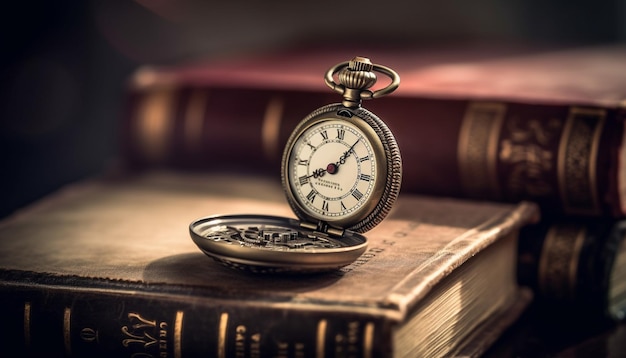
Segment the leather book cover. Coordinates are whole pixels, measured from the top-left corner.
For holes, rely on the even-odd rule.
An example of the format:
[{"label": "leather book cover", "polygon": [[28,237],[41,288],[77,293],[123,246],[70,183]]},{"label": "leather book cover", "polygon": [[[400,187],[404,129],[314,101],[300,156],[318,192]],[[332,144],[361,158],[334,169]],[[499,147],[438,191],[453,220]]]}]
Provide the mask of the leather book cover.
[{"label": "leather book cover", "polygon": [[[532,288],[542,309],[564,325],[574,326],[587,325],[600,325],[617,321],[623,321],[626,316],[626,287],[624,283],[626,250],[624,239],[626,235],[626,221],[607,218],[562,218],[558,220],[549,220],[525,227],[521,230],[519,246],[519,267],[518,274],[520,283]],[[577,312],[576,316],[570,313]]]},{"label": "leather book cover", "polygon": [[263,177],[171,172],[152,172],[119,179],[97,179],[73,185],[0,222],[0,291],[5,329],[0,346],[3,351],[39,355],[49,353],[82,356],[140,355],[147,356],[302,356],[329,357],[349,355],[365,357],[407,356],[441,356],[479,354],[518,316],[530,295],[516,284],[517,235],[521,226],[537,218],[537,207],[526,202],[518,205],[403,195],[388,218],[366,234],[370,247],[356,262],[332,272],[307,276],[250,274],[228,268],[209,258],[194,245],[187,231],[191,220],[214,214],[267,214],[293,217],[277,181]]},{"label": "leather book cover", "polygon": [[[626,47],[621,46],[566,49],[489,49],[484,48],[430,49],[409,52],[399,49],[309,48],[223,60],[209,60],[169,67],[144,67],[136,73],[130,84],[126,111],[122,119],[123,159],[135,166],[168,166],[214,170],[243,163],[254,170],[276,173],[284,145],[290,132],[303,117],[324,104],[340,102],[341,98],[324,85],[323,75],[330,66],[359,54],[395,69],[401,76],[400,88],[393,95],[373,101],[364,101],[363,106],[382,118],[395,134],[404,159],[405,177],[403,190],[414,193],[506,201],[532,200],[539,203],[547,215],[564,214],[622,217],[626,211],[624,165],[624,115]],[[380,86],[386,85],[381,75]]]}]

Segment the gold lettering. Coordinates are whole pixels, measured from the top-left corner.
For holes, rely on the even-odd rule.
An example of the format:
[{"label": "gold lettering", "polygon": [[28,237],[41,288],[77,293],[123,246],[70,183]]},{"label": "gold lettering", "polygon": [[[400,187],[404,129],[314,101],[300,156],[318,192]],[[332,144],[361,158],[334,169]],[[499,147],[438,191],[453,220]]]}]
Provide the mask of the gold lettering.
[{"label": "gold lettering", "polygon": [[[157,321],[148,319],[135,312],[132,312],[127,315],[129,320],[129,324],[122,327],[121,330],[125,338],[122,341],[122,345],[127,348],[131,345],[138,345],[147,350],[153,348],[158,351],[158,357],[165,358],[168,356],[168,330],[169,326],[167,322],[162,321],[157,324]],[[93,330],[89,328],[85,328],[81,333],[81,337],[89,339],[94,335]],[[154,357],[153,354],[146,352],[136,352],[131,357]]]},{"label": "gold lettering", "polygon": [[91,342],[98,341],[98,331],[93,329],[94,328],[83,328],[80,333],[80,336],[83,341],[87,342]]},{"label": "gold lettering", "polygon": [[344,335],[340,334],[336,334],[335,337],[335,356],[343,356],[345,351],[344,348],[344,343],[346,339],[345,339]]},{"label": "gold lettering", "polygon": [[357,321],[353,321],[348,323],[348,338],[347,342],[348,344],[347,349],[348,347],[348,353],[352,355],[359,352],[359,348],[358,344],[360,340],[359,337],[360,327],[360,323]]},{"label": "gold lettering", "polygon": [[159,356],[162,358],[166,358],[167,356],[167,350],[168,346],[167,343],[168,333],[167,328],[168,330],[168,324],[165,322],[160,322],[159,325],[160,330],[159,331],[159,349],[160,351]]},{"label": "gold lettering", "polygon": [[153,345],[157,342],[157,339],[153,337],[148,333],[144,331],[142,334],[135,334],[129,331],[128,326],[123,326],[121,330],[124,335],[128,338],[122,340],[122,344],[126,347],[133,343],[143,344],[144,348],[147,348]]},{"label": "gold lettering", "polygon": [[261,339],[261,335],[260,333],[256,333],[251,336],[250,353],[250,357],[253,358],[260,358],[261,356],[261,349],[260,343]]},{"label": "gold lettering", "polygon": [[294,344],[294,350],[295,348],[294,357],[297,358],[303,358],[306,356],[305,352],[305,345],[302,343],[299,342]]},{"label": "gold lettering", "polygon": [[245,350],[246,332],[246,328],[244,325],[240,325],[236,327],[235,332],[235,356],[238,357],[245,357]]},{"label": "gold lettering", "polygon": [[359,327],[359,322],[350,322],[348,325],[348,342],[352,345],[358,342],[359,338],[358,339]]},{"label": "gold lettering", "polygon": [[277,358],[288,358],[289,356],[289,344],[285,342],[279,342],[278,345],[278,351],[276,357]]},{"label": "gold lettering", "polygon": [[147,320],[137,313],[132,313],[132,312],[128,314],[129,321],[130,319],[131,323],[133,319],[140,321],[140,323],[133,324],[133,328],[137,329],[141,328],[145,328],[149,327],[152,328],[156,327],[156,321],[154,320]]},{"label": "gold lettering", "polygon": [[334,346],[335,356],[339,356],[352,357],[356,356],[371,357],[372,353],[374,329],[374,325],[372,322],[368,322],[364,325],[359,321],[349,321],[346,326],[346,331],[335,335],[335,342]]}]

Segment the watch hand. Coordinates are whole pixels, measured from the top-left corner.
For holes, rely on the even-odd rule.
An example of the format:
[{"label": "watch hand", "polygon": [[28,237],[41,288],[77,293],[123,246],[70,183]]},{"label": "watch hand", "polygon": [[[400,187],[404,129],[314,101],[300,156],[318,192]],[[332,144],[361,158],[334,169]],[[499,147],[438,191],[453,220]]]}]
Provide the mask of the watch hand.
[{"label": "watch hand", "polygon": [[330,174],[336,174],[338,170],[339,166],[345,164],[346,159],[348,158],[356,145],[361,140],[359,139],[345,152],[342,155],[337,162],[333,163],[329,163],[326,168],[320,168],[313,171],[313,174],[309,175],[307,178],[313,177],[316,178],[323,176],[327,172]]},{"label": "watch hand", "polygon": [[344,164],[345,164],[346,160],[350,155],[356,145],[360,140],[359,138],[347,151],[343,153],[343,154],[339,159],[339,161],[335,163],[331,163],[328,165],[326,170],[331,174],[335,174],[340,166]]},{"label": "watch hand", "polygon": [[349,157],[353,149],[358,143],[360,139],[359,139],[342,155],[337,163],[334,164],[338,166],[344,164],[346,159]]},{"label": "watch hand", "polygon": [[309,178],[312,177],[317,178],[323,176],[327,169],[323,169],[321,168],[313,171],[313,174],[312,174],[308,176]]}]

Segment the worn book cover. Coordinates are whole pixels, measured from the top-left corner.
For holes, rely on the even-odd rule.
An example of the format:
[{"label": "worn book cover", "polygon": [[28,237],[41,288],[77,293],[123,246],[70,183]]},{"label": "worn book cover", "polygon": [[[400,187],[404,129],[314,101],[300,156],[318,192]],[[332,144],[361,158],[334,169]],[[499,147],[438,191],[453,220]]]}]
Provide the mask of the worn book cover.
[{"label": "worn book cover", "polygon": [[477,355],[484,351],[518,315],[527,303],[530,295],[516,284],[515,273],[517,232],[521,226],[536,217],[536,206],[526,203],[514,205],[439,199],[407,195],[401,197],[389,217],[367,234],[369,248],[356,262],[331,272],[311,275],[263,275],[236,271],[205,256],[193,243],[188,233],[189,222],[206,215],[243,213],[292,216],[278,182],[261,177],[153,172],[129,178],[94,180],[69,187],[0,222],[0,292],[5,328],[0,347],[4,353],[55,354],[77,356],[141,356],[162,357],[211,356],[360,357]]}]

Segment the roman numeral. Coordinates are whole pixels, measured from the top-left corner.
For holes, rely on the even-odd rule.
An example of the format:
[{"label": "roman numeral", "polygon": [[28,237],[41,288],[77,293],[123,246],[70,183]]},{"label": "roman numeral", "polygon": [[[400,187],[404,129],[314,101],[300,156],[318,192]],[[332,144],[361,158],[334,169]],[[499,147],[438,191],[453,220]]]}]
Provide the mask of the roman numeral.
[{"label": "roman numeral", "polygon": [[323,139],[324,140],[328,140],[328,134],[326,130],[323,131],[319,133],[322,135]]},{"label": "roman numeral", "polygon": [[341,206],[341,210],[345,210],[348,208],[344,205],[343,201],[340,202]]},{"label": "roman numeral", "polygon": [[369,160],[369,156],[366,156],[361,158],[360,157],[359,162],[363,162]]},{"label": "roman numeral", "polygon": [[309,142],[306,142],[306,144],[312,148],[314,150],[316,150],[316,147]]},{"label": "roman numeral", "polygon": [[325,199],[322,204],[322,210],[324,211],[328,211],[329,209],[329,204]]},{"label": "roman numeral", "polygon": [[366,181],[370,181],[371,179],[371,175],[364,174],[360,174],[360,180]]},{"label": "roman numeral", "polygon": [[316,194],[314,190],[311,190],[307,196],[306,196],[309,201],[312,202],[313,202],[316,196]]},{"label": "roman numeral", "polygon": [[299,182],[301,186],[306,184],[309,183],[309,177],[308,175],[304,175],[304,176],[299,177]]},{"label": "roman numeral", "polygon": [[363,194],[357,189],[356,189],[352,192],[352,196],[357,200],[361,200],[361,199],[363,196]]},{"label": "roman numeral", "polygon": [[337,139],[342,140],[344,140],[345,134],[345,130],[343,129],[337,129]]},{"label": "roman numeral", "polygon": [[309,162],[309,161],[305,159],[306,160],[299,159],[298,161],[298,165],[308,166]]}]

